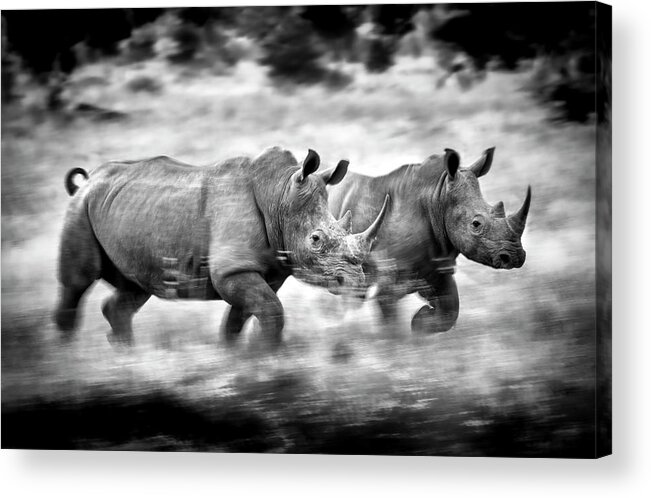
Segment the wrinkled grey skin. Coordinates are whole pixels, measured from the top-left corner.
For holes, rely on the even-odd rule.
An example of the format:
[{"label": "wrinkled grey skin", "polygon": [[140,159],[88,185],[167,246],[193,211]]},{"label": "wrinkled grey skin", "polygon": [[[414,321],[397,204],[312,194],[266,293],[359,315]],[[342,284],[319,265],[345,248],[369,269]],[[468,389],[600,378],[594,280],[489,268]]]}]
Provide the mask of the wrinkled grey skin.
[{"label": "wrinkled grey skin", "polygon": [[363,265],[367,276],[367,286],[378,284],[377,299],[385,319],[390,323],[396,317],[396,302],[405,295],[417,292],[429,302],[412,318],[412,330],[421,332],[444,332],[453,327],[458,317],[459,307],[458,292],[453,274],[456,259],[459,253],[474,261],[495,268],[505,269],[518,268],[524,264],[526,255],[521,240],[529,208],[531,193],[529,187],[525,201],[519,212],[507,217],[502,201],[493,206],[484,201],[479,186],[478,178],[486,174],[491,167],[494,148],[485,151],[482,157],[468,168],[460,168],[459,154],[447,148],[444,156],[433,155],[421,164],[406,165],[384,176],[372,177],[351,173],[330,193],[329,206],[335,216],[348,210],[352,211],[353,227],[367,223],[375,216],[384,196],[390,194],[392,201],[391,211],[379,232],[371,254]]},{"label": "wrinkled grey skin", "polygon": [[[231,305],[224,322],[226,337],[237,335],[251,314],[259,319],[263,336],[273,343],[279,343],[284,323],[283,308],[275,293],[292,271],[300,278],[332,289],[357,288],[364,283],[362,264],[374,239],[384,214],[363,233],[353,235],[345,226],[348,215],[339,224],[328,210],[326,186],[339,183],[347,173],[348,161],[342,161],[333,169],[315,175],[321,159],[311,150],[300,167],[291,152],[272,147],[254,159],[234,158],[212,166],[200,168],[184,164],[164,156],[141,161],[107,163],[94,170],[90,176],[80,168],[73,169],[66,178],[66,186],[72,198],[65,219],[60,248],[59,273],[61,292],[55,320],[60,330],[71,331],[76,327],[78,301],[93,282],[101,278],[114,286],[116,291],[103,305],[102,311],[112,328],[111,342],[132,343],[132,315],[153,295],[163,298],[223,299]],[[170,272],[164,268],[164,258],[175,258],[177,290],[170,296]],[[71,180],[76,173],[89,178],[78,190]],[[366,253],[350,248],[360,246],[367,247]],[[207,262],[207,269],[199,264],[202,258]],[[199,279],[202,270],[208,275]]]},{"label": "wrinkled grey skin", "polygon": [[327,231],[320,228],[313,231],[310,235],[310,252],[306,251],[302,258],[302,266],[294,266],[293,275],[304,282],[327,287],[332,294],[346,294],[358,297],[363,297],[366,291],[365,280],[362,264],[367,258],[376,239],[376,235],[383,222],[389,209],[390,197],[386,195],[378,216],[364,232],[353,235],[350,210],[346,212],[340,220],[336,222],[328,210],[327,214],[332,218]]}]

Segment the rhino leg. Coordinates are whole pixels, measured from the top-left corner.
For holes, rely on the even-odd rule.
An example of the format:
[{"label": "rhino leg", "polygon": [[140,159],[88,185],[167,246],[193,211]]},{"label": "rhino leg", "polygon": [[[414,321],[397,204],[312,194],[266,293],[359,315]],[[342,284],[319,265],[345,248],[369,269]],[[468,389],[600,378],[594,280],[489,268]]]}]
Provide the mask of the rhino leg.
[{"label": "rhino leg", "polygon": [[110,343],[114,345],[129,345],[133,344],[132,320],[134,315],[145,303],[149,299],[150,294],[136,286],[134,283],[117,289],[115,293],[104,301],[102,308],[103,315],[109,323],[112,330],[107,336]]},{"label": "rhino leg", "polygon": [[245,323],[251,315],[250,313],[246,313],[242,308],[234,306],[230,306],[226,313],[222,326],[222,333],[227,342],[231,342],[239,337],[239,334],[243,328]]},{"label": "rhino leg", "polygon": [[55,323],[61,331],[70,332],[76,328],[77,324],[79,302],[86,291],[100,276],[101,268],[101,249],[94,235],[83,204],[72,204],[66,216],[60,245],[58,278],[61,284],[60,296],[54,316]]},{"label": "rhino leg", "polygon": [[68,333],[74,331],[77,326],[78,310],[79,303],[84,293],[92,283],[92,281],[85,286],[74,287],[70,286],[62,286],[58,303],[54,318],[58,329]]},{"label": "rhino leg", "polygon": [[284,310],[275,292],[260,274],[253,272],[243,272],[230,275],[219,280],[213,279],[215,289],[224,300],[232,306],[231,310],[236,309],[240,310],[233,317],[232,325],[233,329],[244,316],[248,317],[252,315],[257,316],[260,326],[262,335],[272,346],[280,343],[282,331],[284,326]]},{"label": "rhino leg", "polygon": [[398,329],[398,308],[397,304],[398,298],[394,295],[380,288],[376,297],[383,321],[383,325],[393,332]]},{"label": "rhino leg", "polygon": [[449,274],[438,274],[428,279],[428,286],[421,290],[419,290],[419,294],[427,300],[428,304],[422,307],[414,316],[411,323],[412,331],[422,333],[436,333],[445,332],[451,329],[456,323],[458,317],[459,307],[459,300],[457,286],[453,275]]}]

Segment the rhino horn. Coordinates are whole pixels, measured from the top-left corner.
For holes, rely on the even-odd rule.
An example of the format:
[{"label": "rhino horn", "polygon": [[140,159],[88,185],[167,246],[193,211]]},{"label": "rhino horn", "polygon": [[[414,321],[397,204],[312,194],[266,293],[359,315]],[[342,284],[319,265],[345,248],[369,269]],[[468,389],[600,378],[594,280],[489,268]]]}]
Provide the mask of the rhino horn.
[{"label": "rhino horn", "polygon": [[337,225],[344,230],[349,233],[353,232],[352,231],[352,214],[350,210],[348,210],[343,216],[342,218],[337,221]]},{"label": "rhino horn", "polygon": [[504,205],[502,201],[498,201],[493,207],[492,212],[493,210],[493,215],[498,218],[505,218],[506,216],[505,209]]},{"label": "rhino horn", "polygon": [[360,242],[367,244],[370,251],[370,247],[375,240],[377,236],[379,230],[383,222],[389,207],[390,200],[390,196],[391,195],[387,194],[380,212],[373,223],[363,232],[357,235]]},{"label": "rhino horn", "polygon": [[508,220],[509,224],[516,233],[521,236],[524,230],[530,206],[531,198],[531,187],[529,186],[527,190],[527,194],[524,202],[522,206],[519,211],[509,216],[507,220]]}]

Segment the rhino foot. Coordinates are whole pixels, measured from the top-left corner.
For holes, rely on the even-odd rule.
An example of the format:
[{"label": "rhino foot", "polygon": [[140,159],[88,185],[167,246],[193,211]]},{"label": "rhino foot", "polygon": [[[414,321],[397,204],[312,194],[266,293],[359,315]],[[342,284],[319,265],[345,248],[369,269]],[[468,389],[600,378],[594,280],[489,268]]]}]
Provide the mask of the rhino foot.
[{"label": "rhino foot", "polygon": [[129,348],[134,345],[134,339],[132,334],[119,334],[111,332],[107,333],[107,337],[108,341],[113,348],[117,350],[122,350],[126,348]]},{"label": "rhino foot", "polygon": [[59,301],[53,318],[58,329],[69,336],[77,327],[78,323],[79,302],[87,287],[82,286],[78,287],[67,286],[63,286],[61,292]]},{"label": "rhino foot", "polygon": [[104,301],[102,308],[102,313],[111,326],[111,331],[106,335],[112,346],[120,347],[133,345],[132,318],[136,311],[149,299],[150,295],[142,291],[135,290],[118,289],[115,293]]},{"label": "rhino foot", "polygon": [[77,308],[68,308],[66,309],[58,309],[55,314],[54,319],[58,329],[63,332],[68,333],[74,331],[76,327],[77,317]]},{"label": "rhino foot", "polygon": [[418,333],[427,333],[431,334],[436,333],[441,333],[449,331],[455,325],[456,321],[455,317],[445,313],[440,312],[438,309],[428,305],[424,305],[414,316],[412,319],[411,326],[413,332]]},{"label": "rhino foot", "polygon": [[282,334],[280,331],[270,330],[265,331],[259,320],[255,320],[252,324],[250,335],[251,335],[251,340],[249,343],[249,348],[262,353],[267,352],[278,352],[286,348],[287,345],[282,341]]}]

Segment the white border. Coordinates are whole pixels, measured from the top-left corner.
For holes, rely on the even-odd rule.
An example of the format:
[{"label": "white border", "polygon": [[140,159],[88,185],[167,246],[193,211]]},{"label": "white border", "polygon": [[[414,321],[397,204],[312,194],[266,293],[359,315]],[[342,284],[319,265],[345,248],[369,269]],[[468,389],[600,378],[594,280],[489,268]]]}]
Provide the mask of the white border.
[{"label": "white border", "polygon": [[[139,495],[174,496],[216,495],[227,496],[273,496],[330,497],[340,495],[411,497],[418,495],[527,497],[572,496],[651,496],[651,442],[650,431],[651,329],[648,316],[650,240],[651,224],[649,209],[651,130],[649,123],[651,76],[648,63],[651,51],[651,29],[648,3],[635,0],[613,0],[614,14],[614,158],[613,162],[614,350],[614,456],[596,461],[446,458],[297,456],[289,455],[246,455],[15,451],[0,451],[0,494],[9,497],[19,496],[72,497],[80,496],[115,497]],[[99,0],[91,4],[98,7],[140,6],[217,5],[214,1],[194,1],[140,0],[136,2]],[[28,0],[16,1],[0,0],[0,8],[89,7],[89,1],[69,0],[53,2]],[[272,1],[256,0],[250,4],[258,5],[280,3]],[[243,4],[230,1],[219,4]]]}]

